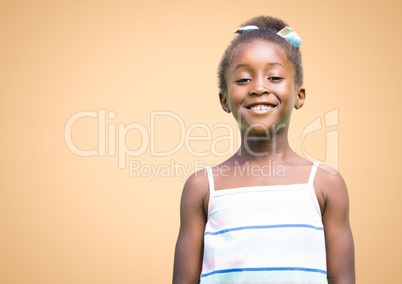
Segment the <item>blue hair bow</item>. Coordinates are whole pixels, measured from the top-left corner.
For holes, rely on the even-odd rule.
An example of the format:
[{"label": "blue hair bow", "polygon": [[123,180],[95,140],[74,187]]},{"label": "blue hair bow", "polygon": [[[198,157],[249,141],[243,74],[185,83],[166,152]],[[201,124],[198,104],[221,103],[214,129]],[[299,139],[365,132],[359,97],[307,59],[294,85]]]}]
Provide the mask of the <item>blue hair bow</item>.
[{"label": "blue hair bow", "polygon": [[[302,42],[302,41],[298,34],[291,28],[287,26],[280,30],[277,34],[293,45],[298,48]],[[249,25],[244,27],[243,27],[235,31],[235,33],[241,34],[248,31],[254,30],[258,30],[260,28],[258,27],[253,25]]]}]

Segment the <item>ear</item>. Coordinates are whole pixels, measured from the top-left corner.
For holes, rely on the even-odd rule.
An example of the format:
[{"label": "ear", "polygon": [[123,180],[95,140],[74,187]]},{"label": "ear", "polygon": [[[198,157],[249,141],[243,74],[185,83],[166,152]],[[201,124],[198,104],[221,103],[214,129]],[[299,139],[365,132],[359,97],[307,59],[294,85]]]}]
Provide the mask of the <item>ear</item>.
[{"label": "ear", "polygon": [[229,113],[231,112],[229,107],[227,103],[227,97],[225,93],[219,93],[219,97],[222,109],[226,112]]},{"label": "ear", "polygon": [[306,96],[306,92],[304,88],[302,87],[300,87],[298,92],[294,107],[297,109],[301,108],[303,106]]}]

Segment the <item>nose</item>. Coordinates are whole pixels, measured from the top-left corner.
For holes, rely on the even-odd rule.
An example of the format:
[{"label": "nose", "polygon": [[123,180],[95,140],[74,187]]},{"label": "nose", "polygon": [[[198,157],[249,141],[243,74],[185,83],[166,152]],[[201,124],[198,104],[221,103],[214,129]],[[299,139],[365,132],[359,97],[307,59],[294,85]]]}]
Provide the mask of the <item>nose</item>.
[{"label": "nose", "polygon": [[257,79],[253,80],[252,88],[250,90],[250,95],[258,95],[269,94],[270,92],[270,91],[267,86],[268,81],[263,79],[265,78],[255,78]]}]

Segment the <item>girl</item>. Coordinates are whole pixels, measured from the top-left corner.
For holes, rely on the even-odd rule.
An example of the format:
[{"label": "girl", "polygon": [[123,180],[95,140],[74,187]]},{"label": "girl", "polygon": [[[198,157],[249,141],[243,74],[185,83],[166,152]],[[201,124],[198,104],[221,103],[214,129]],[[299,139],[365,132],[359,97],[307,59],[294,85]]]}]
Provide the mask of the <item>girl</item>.
[{"label": "girl", "polygon": [[306,95],[303,86],[303,73],[299,46],[301,41],[297,34],[281,20],[261,15],[246,22],[235,32],[239,34],[225,51],[219,66],[220,103],[224,111],[232,114],[238,123],[242,141],[238,152],[220,165],[193,174],[186,182],[182,193],[181,208],[181,225],[176,247],[173,284],[264,283],[355,283],[353,240],[348,215],[349,210],[347,189],[343,179],[338,173],[328,167],[307,161],[290,148],[287,137],[292,110],[303,107]]}]

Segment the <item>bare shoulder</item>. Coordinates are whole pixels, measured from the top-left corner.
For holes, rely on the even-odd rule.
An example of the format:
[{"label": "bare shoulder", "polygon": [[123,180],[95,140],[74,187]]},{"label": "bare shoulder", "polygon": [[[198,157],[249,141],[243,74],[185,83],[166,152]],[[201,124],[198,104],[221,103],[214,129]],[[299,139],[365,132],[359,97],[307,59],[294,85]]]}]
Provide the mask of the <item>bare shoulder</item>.
[{"label": "bare shoulder", "polygon": [[324,206],[328,207],[329,203],[333,203],[344,206],[348,207],[348,198],[347,187],[345,182],[341,174],[335,169],[327,165],[323,164],[319,164],[314,184],[318,191],[322,196],[324,202]]},{"label": "bare shoulder", "polygon": [[183,191],[190,191],[194,194],[206,191],[208,190],[208,178],[206,169],[204,169],[193,173],[186,181],[184,187]]},{"label": "bare shoulder", "polygon": [[336,188],[341,188],[346,187],[345,181],[344,180],[340,173],[335,169],[327,165],[323,164],[319,164],[318,167],[316,177],[317,184],[324,189],[328,189],[325,191],[332,190],[336,190]]},{"label": "bare shoulder", "polygon": [[203,169],[192,174],[187,180],[184,185],[182,193],[182,202],[194,206],[194,205],[201,206],[200,208],[204,209],[207,202],[205,201],[209,199],[209,191],[208,178],[207,173],[205,169]]}]

